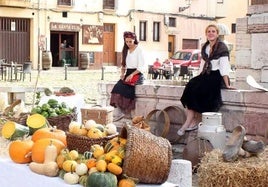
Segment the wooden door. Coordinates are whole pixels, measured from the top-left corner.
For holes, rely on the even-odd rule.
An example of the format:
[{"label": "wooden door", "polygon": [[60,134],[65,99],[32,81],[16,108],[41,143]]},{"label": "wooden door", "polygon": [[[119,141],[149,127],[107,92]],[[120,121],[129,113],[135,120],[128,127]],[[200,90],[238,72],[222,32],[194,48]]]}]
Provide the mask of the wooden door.
[{"label": "wooden door", "polygon": [[175,36],[173,35],[169,35],[168,38],[168,56],[169,58],[173,56],[175,48]]},{"label": "wooden door", "polygon": [[113,24],[104,24],[103,42],[103,65],[108,65],[112,66],[116,65],[115,52],[115,35],[114,30],[115,25]]}]

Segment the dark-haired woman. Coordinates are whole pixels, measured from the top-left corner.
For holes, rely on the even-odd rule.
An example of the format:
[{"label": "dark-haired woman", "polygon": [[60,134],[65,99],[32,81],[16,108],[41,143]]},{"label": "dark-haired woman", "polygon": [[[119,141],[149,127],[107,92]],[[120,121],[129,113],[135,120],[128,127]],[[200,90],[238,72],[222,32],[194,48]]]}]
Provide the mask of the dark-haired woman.
[{"label": "dark-haired woman", "polygon": [[126,31],[123,36],[124,40],[124,44],[122,52],[122,63],[120,79],[114,86],[111,92],[111,96],[110,103],[111,106],[115,107],[114,114],[114,121],[119,120],[124,117],[131,117],[131,112],[135,107],[135,86],[138,84],[142,84],[144,79],[142,72],[144,71],[145,63],[144,57],[142,49],[138,45],[138,41],[135,33]]},{"label": "dark-haired woman", "polygon": [[203,45],[201,51],[202,57],[202,61],[200,67],[201,73],[197,76],[191,79],[188,83],[185,88],[182,96],[181,101],[183,105],[186,109],[186,120],[182,126],[176,133],[180,136],[185,135],[185,131],[189,131],[193,130],[197,128],[197,124],[201,121],[201,114],[204,112],[217,112],[223,104],[221,96],[221,88],[234,89],[230,86],[229,77],[230,66],[229,59],[229,52],[226,44],[219,39],[219,30],[217,26],[213,24],[207,26],[205,32],[207,38],[207,42]]}]

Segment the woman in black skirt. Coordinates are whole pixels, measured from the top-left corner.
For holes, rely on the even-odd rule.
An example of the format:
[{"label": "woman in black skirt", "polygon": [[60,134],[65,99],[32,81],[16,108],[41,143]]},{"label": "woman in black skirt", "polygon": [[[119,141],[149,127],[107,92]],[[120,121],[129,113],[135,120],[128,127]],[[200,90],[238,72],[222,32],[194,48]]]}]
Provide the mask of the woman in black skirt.
[{"label": "woman in black skirt", "polygon": [[137,37],[135,33],[126,31],[123,36],[124,38],[124,44],[122,52],[122,63],[120,80],[116,83],[111,92],[110,105],[115,107],[114,116],[114,122],[124,117],[130,117],[131,110],[135,109],[135,85],[143,83],[144,77],[142,73],[144,69],[145,65],[145,61],[142,49],[138,45]]},{"label": "woman in black skirt", "polygon": [[205,33],[207,38],[207,42],[203,45],[201,51],[202,57],[202,61],[200,67],[201,73],[197,76],[191,79],[187,84],[181,98],[181,102],[186,109],[186,113],[187,117],[184,123],[177,133],[180,136],[184,135],[185,131],[189,131],[193,130],[197,128],[197,124],[201,121],[201,113],[206,112],[217,112],[223,104],[221,96],[221,88],[234,89],[230,86],[229,77],[229,72],[230,68],[229,59],[229,52],[227,47],[224,42],[220,41],[219,36],[219,30],[217,26],[212,24],[206,27]]}]

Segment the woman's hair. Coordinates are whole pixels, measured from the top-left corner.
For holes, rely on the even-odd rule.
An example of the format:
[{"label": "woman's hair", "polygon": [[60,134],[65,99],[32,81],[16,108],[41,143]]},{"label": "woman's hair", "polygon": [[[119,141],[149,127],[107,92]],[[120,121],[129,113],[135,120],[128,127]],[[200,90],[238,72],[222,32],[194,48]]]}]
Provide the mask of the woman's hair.
[{"label": "woman's hair", "polygon": [[219,30],[218,26],[214,24],[211,24],[207,26],[205,30],[205,33],[207,33],[207,30],[211,27],[215,28],[217,32],[217,34],[219,34]]},{"label": "woman's hair", "polygon": [[134,40],[134,44],[137,45],[139,43],[137,39],[136,34],[134,32],[126,31],[126,33],[125,31],[123,35],[124,41],[124,45],[122,51],[122,66],[125,67],[126,65],[126,58],[128,51],[129,48],[128,47],[125,42],[125,38],[130,38]]}]

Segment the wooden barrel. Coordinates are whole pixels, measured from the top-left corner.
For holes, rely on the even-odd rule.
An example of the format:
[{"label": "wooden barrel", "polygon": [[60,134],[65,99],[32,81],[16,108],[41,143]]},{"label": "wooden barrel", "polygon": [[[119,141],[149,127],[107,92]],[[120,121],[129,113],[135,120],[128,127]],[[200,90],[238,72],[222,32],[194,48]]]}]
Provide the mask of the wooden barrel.
[{"label": "wooden barrel", "polygon": [[89,53],[80,53],[80,69],[87,69],[89,64],[90,58]]},{"label": "wooden barrel", "polygon": [[51,68],[52,64],[52,55],[50,51],[43,51],[42,54],[42,68],[43,70],[47,70]]}]

